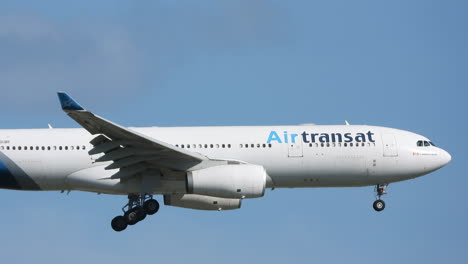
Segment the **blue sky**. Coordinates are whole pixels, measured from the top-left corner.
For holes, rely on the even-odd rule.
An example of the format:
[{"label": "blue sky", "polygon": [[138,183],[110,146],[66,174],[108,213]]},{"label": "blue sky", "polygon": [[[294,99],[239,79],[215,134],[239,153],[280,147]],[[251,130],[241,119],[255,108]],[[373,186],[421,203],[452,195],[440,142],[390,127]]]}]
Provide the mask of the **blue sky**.
[{"label": "blue sky", "polygon": [[379,213],[372,211],[373,188],[289,189],[268,191],[265,198],[245,201],[241,210],[226,212],[203,212],[163,207],[159,214],[122,233],[114,233],[108,224],[125,202],[125,197],[73,192],[69,195],[55,193],[0,191],[2,210],[0,250],[3,261],[11,263],[80,263],[84,261],[126,263],[130,261],[214,263],[282,263],[286,262],[309,263],[313,261],[320,263],[461,263],[468,247],[468,207],[465,203],[467,156],[462,140],[467,130],[468,40],[468,3],[464,1],[268,1],[264,0],[210,1],[4,1],[0,3],[0,85],[2,128],[28,128],[47,127],[48,122],[57,127],[76,127],[75,123],[61,112],[54,92],[66,90],[88,108],[118,123],[129,126],[256,125],[299,124],[303,123],[340,124],[346,119],[355,124],[369,124],[400,128],[425,135],[452,154],[454,160],[447,167],[419,179],[390,185],[386,211]]}]

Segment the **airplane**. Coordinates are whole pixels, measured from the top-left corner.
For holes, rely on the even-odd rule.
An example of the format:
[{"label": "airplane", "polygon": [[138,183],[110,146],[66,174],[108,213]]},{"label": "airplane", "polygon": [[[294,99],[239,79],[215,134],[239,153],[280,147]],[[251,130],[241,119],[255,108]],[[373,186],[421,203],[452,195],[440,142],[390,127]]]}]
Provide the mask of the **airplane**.
[{"label": "airplane", "polygon": [[107,120],[85,109],[66,93],[59,91],[58,96],[64,112],[83,128],[58,129],[50,127],[46,129],[10,129],[0,130],[0,188],[27,191],[81,191],[115,195],[126,195],[129,201],[122,209],[122,214],[112,219],[111,226],[117,233],[159,212],[160,205],[153,195],[163,195],[164,205],[201,210],[231,210],[241,208],[242,200],[263,197],[266,189],[320,187],[350,187],[375,186],[376,198],[373,204],[374,210],[379,212],[385,209],[385,203],[381,198],[386,192],[388,184],[407,180],[422,176],[444,167],[452,160],[448,152],[436,146],[426,137],[407,131],[377,126],[359,125],[322,125],[210,127],[157,127],[127,128]]}]

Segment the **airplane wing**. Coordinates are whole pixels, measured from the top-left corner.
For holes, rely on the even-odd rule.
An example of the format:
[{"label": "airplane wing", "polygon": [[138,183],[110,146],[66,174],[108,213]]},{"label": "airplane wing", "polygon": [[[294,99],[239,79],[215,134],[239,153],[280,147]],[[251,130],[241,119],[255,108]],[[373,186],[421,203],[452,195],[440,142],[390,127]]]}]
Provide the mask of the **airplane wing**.
[{"label": "airplane wing", "polygon": [[177,148],[171,145],[121,126],[96,115],[86,110],[67,94],[59,91],[58,95],[63,110],[73,119],[90,133],[97,136],[90,143],[95,147],[89,151],[89,155],[104,154],[95,162],[104,162],[113,161],[110,165],[106,167],[107,170],[116,169],[120,169],[118,173],[114,174],[111,178],[116,179],[126,179],[151,168],[161,168],[184,171],[200,163],[209,159],[201,154]]}]

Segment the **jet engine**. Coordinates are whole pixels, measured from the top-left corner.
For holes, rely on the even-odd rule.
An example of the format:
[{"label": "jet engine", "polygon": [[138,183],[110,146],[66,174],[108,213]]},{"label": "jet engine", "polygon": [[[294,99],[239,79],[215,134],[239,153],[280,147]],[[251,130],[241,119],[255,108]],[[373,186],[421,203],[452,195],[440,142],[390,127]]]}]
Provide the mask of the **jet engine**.
[{"label": "jet engine", "polygon": [[234,165],[222,165],[194,171],[187,172],[187,194],[194,194],[232,199],[256,198],[264,196],[267,178],[267,174],[265,170],[262,166],[245,164],[238,164]]},{"label": "jet engine", "polygon": [[186,194],[182,195],[164,195],[164,205],[186,208],[200,210],[217,210],[219,211],[224,210],[228,210],[239,209],[241,206],[241,199],[230,199],[214,197],[198,195],[190,194]]}]

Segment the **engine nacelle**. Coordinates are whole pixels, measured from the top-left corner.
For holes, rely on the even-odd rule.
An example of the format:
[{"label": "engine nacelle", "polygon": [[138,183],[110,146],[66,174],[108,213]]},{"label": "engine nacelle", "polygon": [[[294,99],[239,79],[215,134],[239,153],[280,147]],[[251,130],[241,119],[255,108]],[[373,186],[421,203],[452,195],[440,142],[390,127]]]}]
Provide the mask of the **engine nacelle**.
[{"label": "engine nacelle", "polygon": [[187,172],[187,193],[232,199],[256,198],[264,196],[267,178],[267,174],[264,168],[257,165],[238,164],[234,165],[222,165],[194,171]]},{"label": "engine nacelle", "polygon": [[192,209],[201,210],[217,210],[219,211],[224,210],[228,210],[239,209],[241,206],[241,199],[230,199],[214,197],[206,196],[191,194],[186,194],[182,195],[164,195],[164,204],[168,206],[172,206]]}]

